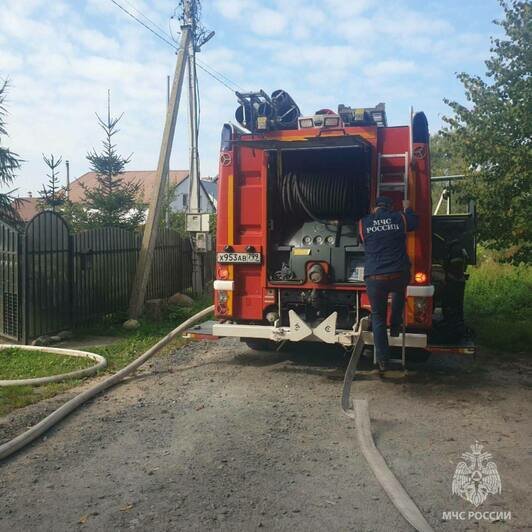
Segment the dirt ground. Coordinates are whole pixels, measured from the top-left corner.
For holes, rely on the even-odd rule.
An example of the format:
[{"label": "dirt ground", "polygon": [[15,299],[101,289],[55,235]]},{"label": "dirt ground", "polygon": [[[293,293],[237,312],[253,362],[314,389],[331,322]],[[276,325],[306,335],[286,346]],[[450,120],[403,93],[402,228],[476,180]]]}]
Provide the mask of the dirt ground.
[{"label": "dirt ground", "polygon": [[[380,487],[358,449],[353,421],[340,414],[341,381],[346,362],[340,354],[320,346],[295,353],[256,353],[234,339],[190,344],[173,354],[156,360],[134,377],[84,406],[31,446],[0,465],[0,531],[141,530],[179,530],[402,531],[411,530]],[[532,530],[530,486],[531,472],[531,362],[525,355],[502,359],[482,352],[476,362],[441,356],[403,376],[395,372],[383,381],[368,368],[353,385],[353,396],[368,398],[376,446],[435,530]],[[461,456],[477,440],[492,454],[502,481],[502,494],[491,495],[479,508],[451,493],[452,476]],[[0,418],[0,442],[8,440],[71,396],[72,392]],[[443,512],[474,512],[511,512],[511,519],[448,519],[443,519]]]}]

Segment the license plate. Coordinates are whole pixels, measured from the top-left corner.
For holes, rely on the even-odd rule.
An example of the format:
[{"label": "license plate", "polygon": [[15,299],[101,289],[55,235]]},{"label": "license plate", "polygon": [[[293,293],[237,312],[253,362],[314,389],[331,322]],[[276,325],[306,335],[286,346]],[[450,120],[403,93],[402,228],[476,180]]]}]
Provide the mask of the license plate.
[{"label": "license plate", "polygon": [[261,264],[261,253],[229,253],[223,252],[217,254],[217,263],[242,263]]}]

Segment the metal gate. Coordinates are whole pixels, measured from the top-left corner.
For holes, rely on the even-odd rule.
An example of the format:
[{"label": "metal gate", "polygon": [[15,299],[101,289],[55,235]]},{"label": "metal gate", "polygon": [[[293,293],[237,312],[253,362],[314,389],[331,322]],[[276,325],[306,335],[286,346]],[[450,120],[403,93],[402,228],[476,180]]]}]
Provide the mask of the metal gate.
[{"label": "metal gate", "polygon": [[74,295],[73,300],[72,314],[75,324],[83,322],[91,318],[104,315],[120,309],[126,309],[135,272],[138,257],[139,235],[129,230],[113,227],[86,230],[72,236],[73,270],[72,287]]},{"label": "metal gate", "polygon": [[0,335],[9,339],[18,340],[21,333],[21,276],[19,260],[20,252],[21,235],[17,230],[6,223],[0,220]]},{"label": "metal gate", "polygon": [[47,333],[69,327],[71,322],[71,265],[70,240],[68,226],[61,216],[53,212],[45,211],[38,214],[27,224],[23,244],[22,254],[25,269],[24,290],[25,306],[24,310],[25,320],[23,339],[34,338]]}]

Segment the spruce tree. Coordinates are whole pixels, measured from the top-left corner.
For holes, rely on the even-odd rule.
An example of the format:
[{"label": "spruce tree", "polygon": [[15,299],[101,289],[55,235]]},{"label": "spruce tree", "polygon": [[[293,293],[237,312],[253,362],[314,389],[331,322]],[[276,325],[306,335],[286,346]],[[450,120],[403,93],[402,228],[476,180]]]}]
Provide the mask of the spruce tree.
[{"label": "spruce tree", "polygon": [[60,186],[59,179],[59,173],[58,168],[62,162],[62,157],[56,158],[52,153],[49,158],[43,154],[42,157],[49,170],[47,174],[48,179],[48,184],[43,184],[42,188],[39,192],[40,197],[39,202],[39,206],[41,210],[50,210],[54,212],[61,212],[62,208],[65,204],[67,200],[66,195],[66,191]]},{"label": "spruce tree", "polygon": [[[16,178],[16,173],[19,169],[22,161],[17,154],[13,152],[7,147],[2,146],[2,137],[7,137],[8,135],[6,128],[6,120],[7,110],[5,106],[6,96],[7,98],[8,81],[6,80],[0,83],[0,186],[11,186]],[[13,189],[6,192],[0,192],[0,216],[11,221],[19,221],[19,217],[16,210],[17,204],[20,200],[16,200],[13,195],[15,191]]]},{"label": "spruce tree", "polygon": [[114,142],[114,137],[120,130],[116,127],[123,116],[111,117],[110,101],[108,98],[108,109],[106,121],[96,114],[98,122],[104,133],[104,139],[102,143],[102,149],[99,153],[94,149],[86,155],[90,165],[90,170],[96,173],[97,185],[93,189],[82,184],[85,194],[85,202],[87,222],[88,227],[102,227],[111,226],[129,229],[135,229],[143,222],[145,207],[139,200],[141,189],[140,183],[127,182],[121,177],[126,166],[131,161],[131,155],[125,158],[120,155]]}]

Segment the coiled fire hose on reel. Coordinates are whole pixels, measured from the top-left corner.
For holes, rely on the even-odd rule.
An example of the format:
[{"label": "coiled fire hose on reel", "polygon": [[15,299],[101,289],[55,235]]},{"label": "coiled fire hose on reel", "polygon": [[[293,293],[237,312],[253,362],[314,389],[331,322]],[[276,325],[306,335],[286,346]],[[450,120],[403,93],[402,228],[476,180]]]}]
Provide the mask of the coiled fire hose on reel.
[{"label": "coiled fire hose on reel", "polygon": [[103,391],[113,386],[135,371],[178,336],[193,325],[213,312],[215,306],[210,306],[196,314],[181,324],[127,366],[71,399],[43,419],[38,423],[18,436],[0,446],[0,460],[5,459],[31,442],[60,421],[77,408]]}]

